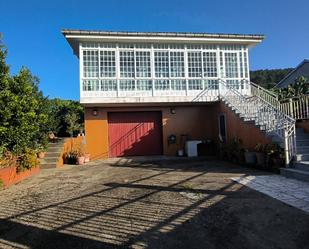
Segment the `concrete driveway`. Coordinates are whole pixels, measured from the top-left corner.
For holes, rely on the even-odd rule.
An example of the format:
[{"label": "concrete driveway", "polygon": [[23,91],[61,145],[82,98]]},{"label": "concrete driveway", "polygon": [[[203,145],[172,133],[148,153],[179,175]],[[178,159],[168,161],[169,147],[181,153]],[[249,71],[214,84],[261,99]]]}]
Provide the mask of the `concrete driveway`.
[{"label": "concrete driveway", "polygon": [[38,175],[6,190],[0,191],[0,248],[146,248],[205,248],[209,249],[216,248],[292,248],[309,248],[309,214],[231,180],[236,177],[261,174],[260,172],[217,161],[184,161],[138,162],[120,159],[107,161],[97,161],[85,166],[66,166],[61,169],[44,170]]}]

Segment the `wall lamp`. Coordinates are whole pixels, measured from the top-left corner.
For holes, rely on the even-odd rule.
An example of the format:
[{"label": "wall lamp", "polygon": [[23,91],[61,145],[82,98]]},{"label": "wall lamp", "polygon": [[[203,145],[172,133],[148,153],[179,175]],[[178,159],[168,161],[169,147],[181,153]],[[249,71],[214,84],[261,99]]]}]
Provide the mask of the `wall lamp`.
[{"label": "wall lamp", "polygon": [[172,107],[170,110],[171,115],[172,114],[176,114],[176,112],[175,108]]},{"label": "wall lamp", "polygon": [[99,115],[98,114],[98,110],[97,109],[93,109],[92,111],[92,115],[95,116]]}]

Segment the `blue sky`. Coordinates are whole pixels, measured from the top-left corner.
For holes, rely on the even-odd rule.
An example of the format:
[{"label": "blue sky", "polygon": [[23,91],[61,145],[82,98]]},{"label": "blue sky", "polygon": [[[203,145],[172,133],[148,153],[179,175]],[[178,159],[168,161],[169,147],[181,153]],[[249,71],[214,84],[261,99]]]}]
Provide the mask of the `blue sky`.
[{"label": "blue sky", "polygon": [[78,68],[78,61],[60,32],[61,28],[126,31],[176,31],[199,32],[232,33],[255,33],[267,35],[265,41],[250,51],[250,56],[251,69],[258,69],[294,67],[305,58],[309,59],[309,21],[308,16],[309,0],[282,1],[266,0],[251,1],[247,0],[222,0],[218,1],[198,0],[175,1],[167,0],[157,0],[153,1],[141,0],[117,0],[101,1],[89,0],[85,1],[61,0],[44,1],[40,0],[0,0],[0,31],[3,35],[4,42],[9,50],[8,61],[14,74],[24,65],[41,79],[40,88],[46,96],[68,99],[79,99]]}]

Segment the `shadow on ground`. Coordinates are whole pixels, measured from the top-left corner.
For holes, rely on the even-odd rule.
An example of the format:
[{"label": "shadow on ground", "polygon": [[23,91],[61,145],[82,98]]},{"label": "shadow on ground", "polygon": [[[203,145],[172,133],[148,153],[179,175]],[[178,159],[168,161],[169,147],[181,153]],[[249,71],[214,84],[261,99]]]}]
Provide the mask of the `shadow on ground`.
[{"label": "shadow on ground", "polygon": [[236,175],[245,175],[249,170],[214,161],[176,161],[144,163],[122,161],[83,167],[77,167],[56,173],[52,171],[11,190],[3,191],[0,200],[0,248],[180,248],[309,248],[309,218],[306,213],[231,181],[230,178]]}]

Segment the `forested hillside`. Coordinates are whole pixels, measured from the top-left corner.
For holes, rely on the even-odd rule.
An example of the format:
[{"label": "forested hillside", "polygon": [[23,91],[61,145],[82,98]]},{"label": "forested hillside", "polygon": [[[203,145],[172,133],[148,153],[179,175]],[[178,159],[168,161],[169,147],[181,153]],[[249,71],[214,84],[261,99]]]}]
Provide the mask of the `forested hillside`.
[{"label": "forested hillside", "polygon": [[251,81],[264,87],[268,89],[272,88],[282,79],[292,70],[294,69],[292,68],[287,68],[285,69],[266,69],[262,70],[250,71],[250,77]]}]

